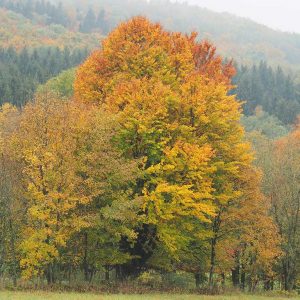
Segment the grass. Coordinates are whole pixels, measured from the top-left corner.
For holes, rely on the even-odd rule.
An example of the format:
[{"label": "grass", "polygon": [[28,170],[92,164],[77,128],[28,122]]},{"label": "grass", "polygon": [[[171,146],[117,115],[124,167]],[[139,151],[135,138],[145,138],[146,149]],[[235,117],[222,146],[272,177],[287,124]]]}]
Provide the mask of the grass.
[{"label": "grass", "polygon": [[169,299],[174,300],[269,300],[273,299],[280,300],[286,299],[295,300],[299,300],[300,297],[295,297],[287,298],[280,296],[276,297],[266,296],[246,295],[218,296],[187,295],[160,294],[144,295],[105,295],[89,294],[67,293],[59,293],[37,292],[12,292],[0,291],[0,300],[140,300],[165,300]]}]

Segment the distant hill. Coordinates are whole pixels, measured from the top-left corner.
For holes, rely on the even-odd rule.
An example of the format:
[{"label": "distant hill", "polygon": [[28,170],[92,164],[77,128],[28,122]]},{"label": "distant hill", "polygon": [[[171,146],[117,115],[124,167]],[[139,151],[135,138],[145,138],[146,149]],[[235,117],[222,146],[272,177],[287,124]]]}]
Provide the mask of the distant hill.
[{"label": "distant hill", "polygon": [[[167,29],[185,32],[198,31],[199,37],[211,40],[217,47],[219,53],[228,58],[234,58],[237,62],[248,65],[262,61],[266,61],[274,67],[280,65],[286,69],[300,70],[300,34],[294,34],[277,31],[244,18],[237,17],[227,13],[218,13],[193,5],[166,0],[66,0],[62,1],[58,0],[0,0],[0,38],[0,45],[13,46],[20,48],[29,42],[33,47],[43,45],[74,46],[78,47],[85,46],[92,48],[96,46],[102,34],[109,33],[119,22],[136,15],[144,15],[155,21],[160,21]],[[3,10],[7,7],[11,10]]]},{"label": "distant hill", "polygon": [[[110,30],[121,21],[135,15],[144,15],[155,21],[159,21],[169,29],[186,32],[194,30],[200,33],[200,38],[206,38],[214,42],[217,46],[220,53],[227,57],[231,57],[243,64],[259,63],[259,61],[264,60],[274,66],[280,65],[294,69],[300,69],[300,34],[293,34],[277,31],[256,23],[250,20],[234,16],[227,13],[216,13],[200,7],[188,5],[187,3],[173,3],[168,0],[100,0],[64,0],[64,5],[66,6],[79,8],[79,11],[87,13],[89,8],[93,8],[96,16],[103,9],[105,13],[105,19]],[[55,2],[59,3],[59,0],[52,0]]]},{"label": "distant hill", "polygon": [[[90,50],[100,45],[100,41],[104,34],[108,34],[118,23],[136,15],[146,15],[149,19],[161,22],[167,29],[185,32],[197,31],[201,39],[210,39],[217,47],[217,51],[227,58],[233,58],[236,62],[238,73],[233,82],[238,86],[234,91],[239,99],[246,100],[244,111],[247,116],[255,113],[257,107],[261,107],[265,112],[275,117],[284,124],[292,124],[300,111],[300,35],[280,32],[246,19],[236,17],[226,13],[217,13],[185,3],[174,3],[168,0],[101,0],[64,0],[62,5],[59,0],[0,0],[0,102],[8,101],[21,106],[34,94],[36,87],[66,69],[75,67],[83,61],[88,54]],[[17,50],[7,49],[11,47]],[[285,72],[291,70],[296,72]]]},{"label": "distant hill", "polygon": [[90,34],[85,34],[71,31],[60,25],[53,24],[45,26],[34,22],[17,13],[4,9],[0,9],[0,47],[4,48],[13,47],[20,50],[25,47],[31,48],[45,46],[50,46],[62,48],[64,47],[75,48],[94,48],[98,46],[101,35],[96,33]]}]

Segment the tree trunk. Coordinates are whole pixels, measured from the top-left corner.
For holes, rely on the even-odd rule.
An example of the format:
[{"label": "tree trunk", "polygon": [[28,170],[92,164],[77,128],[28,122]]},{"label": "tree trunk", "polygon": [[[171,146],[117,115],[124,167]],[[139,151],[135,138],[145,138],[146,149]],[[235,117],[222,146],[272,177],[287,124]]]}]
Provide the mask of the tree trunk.
[{"label": "tree trunk", "polygon": [[195,279],[195,283],[197,290],[200,286],[201,281],[200,274],[201,273],[196,273],[197,274],[194,274]]},{"label": "tree trunk", "polygon": [[232,268],[232,283],[234,287],[240,287],[240,263],[239,254],[237,251],[235,254],[235,266],[233,270]]},{"label": "tree trunk", "polygon": [[87,232],[84,232],[84,242],[83,240],[84,246],[83,244],[84,248],[84,252],[83,263],[84,277],[85,281],[89,282],[89,276],[88,259],[87,257],[88,253],[88,236]]},{"label": "tree trunk", "polygon": [[68,269],[68,277],[69,285],[71,285],[71,277],[72,269],[71,264],[69,264]]},{"label": "tree trunk", "polygon": [[13,283],[14,287],[18,286],[17,285],[17,261],[16,257],[15,242],[15,236],[13,228],[12,220],[10,218],[9,222],[10,234],[11,232],[10,245],[11,251],[13,263],[12,271]]},{"label": "tree trunk", "polygon": [[245,290],[245,283],[246,275],[244,266],[242,264],[241,273],[241,284],[240,286],[243,291]]},{"label": "tree trunk", "polygon": [[294,288],[295,282],[295,273],[293,269],[294,267],[293,261],[292,263],[290,259],[291,258],[287,258],[285,262],[283,267],[284,271],[283,272],[284,286],[284,290],[289,291],[290,291]]},{"label": "tree trunk", "polygon": [[225,273],[223,273],[221,274],[222,282],[222,287],[225,288],[225,282],[226,280]]},{"label": "tree trunk", "polygon": [[236,266],[235,269],[232,269],[232,283],[234,287],[239,287],[240,283],[240,271],[239,266]]},{"label": "tree trunk", "polygon": [[122,267],[121,265],[117,265],[116,268],[116,280],[119,281],[123,281],[124,277],[122,271]]},{"label": "tree trunk", "polygon": [[216,254],[215,250],[216,244],[216,238],[212,238],[211,243],[211,251],[210,264],[209,281],[209,287],[212,291],[214,283],[213,280],[215,265],[215,260]]},{"label": "tree trunk", "polygon": [[53,264],[49,264],[46,271],[46,277],[48,285],[51,285],[55,283],[55,279],[54,275]]},{"label": "tree trunk", "polygon": [[271,289],[271,280],[269,279],[265,279],[264,284],[264,290],[266,291],[270,291]]},{"label": "tree trunk", "polygon": [[110,267],[109,266],[105,266],[105,281],[108,282],[109,282],[110,278]]},{"label": "tree trunk", "polygon": [[214,274],[216,259],[216,246],[221,223],[221,216],[222,212],[221,208],[217,215],[214,219],[212,228],[213,234],[213,236],[211,240],[211,245],[210,262],[209,281],[209,286],[210,290],[212,290],[214,285]]}]

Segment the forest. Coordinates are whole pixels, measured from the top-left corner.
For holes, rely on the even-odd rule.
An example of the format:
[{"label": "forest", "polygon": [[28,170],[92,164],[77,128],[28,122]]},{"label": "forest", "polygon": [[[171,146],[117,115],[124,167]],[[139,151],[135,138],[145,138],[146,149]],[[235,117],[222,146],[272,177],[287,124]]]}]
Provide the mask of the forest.
[{"label": "forest", "polygon": [[44,84],[50,79],[63,71],[74,67],[82,63],[87,56],[89,52],[87,49],[72,49],[72,53],[67,47],[62,50],[58,48],[49,47],[37,48],[29,50],[25,48],[18,53],[14,48],[11,47],[7,49],[0,49],[0,103],[1,104],[8,102],[19,107],[23,106],[27,101],[33,98],[35,91],[40,84]]},{"label": "forest", "polygon": [[[35,289],[48,287],[111,292],[183,291],[216,294],[234,291],[253,293],[284,291],[285,295],[295,296],[300,287],[300,90],[297,54],[290,46],[284,61],[264,55],[242,59],[229,51],[232,46],[238,50],[241,41],[232,36],[231,46],[225,50],[217,44],[222,26],[214,25],[216,46],[201,33],[191,32],[185,14],[189,13],[193,19],[192,6],[165,1],[166,7],[173,11],[182,10],[181,14],[174,14],[165,22],[157,23],[168,11],[162,10],[157,18],[151,16],[161,1],[111,1],[91,2],[83,8],[80,1],[59,3],[40,0],[0,0],[0,11],[12,25],[18,22],[43,31],[52,41],[44,42],[44,36],[36,35],[34,40],[18,31],[23,25],[12,29],[25,40],[0,39],[0,280],[3,287],[18,287]],[[198,25],[209,32],[210,12],[198,11],[206,16]],[[284,38],[297,46],[300,36],[285,34]],[[142,7],[150,18],[139,16],[127,18],[138,14]],[[275,42],[284,33],[269,32]],[[232,18],[231,22],[244,22],[251,28],[251,22]],[[228,22],[231,17],[220,14],[220,21]],[[69,32],[72,38],[63,39]],[[55,35],[49,34],[55,28]]]}]

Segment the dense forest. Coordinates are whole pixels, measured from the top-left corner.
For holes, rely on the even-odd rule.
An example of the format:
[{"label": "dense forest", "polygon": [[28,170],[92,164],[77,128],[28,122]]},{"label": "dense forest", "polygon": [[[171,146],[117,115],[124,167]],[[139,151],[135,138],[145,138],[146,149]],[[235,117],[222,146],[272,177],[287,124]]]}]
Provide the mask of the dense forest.
[{"label": "dense forest", "polygon": [[19,53],[12,48],[4,49],[0,49],[0,104],[7,102],[11,103],[20,107],[32,98],[37,87],[41,84],[43,84],[52,77],[57,75],[62,71],[78,65],[86,58],[89,53],[87,49],[73,49],[72,53],[67,47],[62,50],[58,48],[45,47],[43,48],[36,48],[33,50],[29,50],[25,48]]},{"label": "dense forest", "polygon": [[[61,25],[67,28],[70,36],[74,31],[89,32],[97,32],[101,34],[106,34],[110,31],[121,21],[136,15],[144,15],[165,25],[167,29],[185,32],[198,31],[201,38],[207,38],[216,44],[220,53],[225,57],[233,58],[243,64],[256,63],[261,60],[268,61],[274,68],[279,64],[283,67],[293,69],[295,72],[300,65],[300,56],[299,52],[300,42],[300,35],[284,33],[273,30],[246,19],[236,17],[229,14],[218,14],[196,6],[191,6],[184,3],[175,3],[168,0],[153,0],[149,1],[143,0],[103,0],[99,1],[91,0],[84,1],[78,0],[53,1],[39,0],[1,0],[0,7],[13,11],[29,19],[35,24],[50,25]],[[11,31],[11,27],[5,30],[6,34]],[[1,20],[5,17],[0,15],[0,23],[3,27]],[[64,34],[63,38],[67,40],[68,36]],[[74,38],[81,36],[73,34]],[[85,42],[92,44],[91,40]],[[13,19],[18,18],[14,14]],[[61,27],[60,31],[65,32]],[[81,39],[85,39],[84,35]]]},{"label": "dense forest", "polygon": [[33,21],[23,16],[12,11],[0,8],[0,46],[4,48],[14,47],[19,51],[25,47],[29,48],[46,46],[64,48],[62,47],[77,48],[86,48],[93,49],[99,46],[99,40],[101,39],[101,35],[96,33],[90,34],[86,34],[75,31],[72,31],[60,25],[56,24],[44,25],[36,21]]},{"label": "dense forest", "polygon": [[[262,60],[267,60],[274,68],[279,64],[283,67],[287,67],[296,70],[300,65],[300,55],[299,51],[300,43],[300,35],[280,32],[246,19],[240,18],[226,13],[222,14],[213,12],[196,6],[191,6],[186,3],[177,3],[176,1],[162,0],[153,0],[149,1],[143,0],[89,0],[85,1],[77,0],[64,0],[65,7],[77,7],[84,18],[90,9],[92,9],[96,17],[104,11],[105,19],[105,29],[111,30],[121,21],[123,21],[133,16],[140,15],[146,16],[152,20],[161,22],[168,29],[174,31],[188,32],[197,31],[202,39],[206,38],[216,44],[220,53],[225,57],[233,58],[244,64],[248,64]],[[102,32],[102,27],[98,28]],[[59,3],[59,0],[53,2]]]},{"label": "dense forest", "polygon": [[[124,284],[159,290],[178,289],[217,293],[231,289],[247,291],[300,290],[300,125],[299,36],[277,32],[252,22],[226,14],[217,14],[198,7],[167,1],[110,0],[94,1],[0,0],[0,277],[4,283],[34,287],[53,286],[91,286],[117,289]],[[149,17],[128,18],[142,13]],[[196,29],[199,33],[186,34]]]},{"label": "dense forest", "polygon": [[[82,63],[89,53],[87,49],[76,49],[72,52],[67,48],[63,49],[49,48],[37,48],[32,51],[24,49],[18,54],[13,48],[5,49],[0,49],[0,103],[8,102],[18,106],[22,106],[33,97],[33,95],[39,85],[44,83],[52,77],[57,75],[62,71],[77,66]],[[279,66],[275,71],[263,61],[257,66],[250,67],[244,66],[236,66],[237,74],[233,79],[233,83],[237,87],[230,92],[236,94],[239,99],[244,102],[243,109],[246,116],[250,116],[255,114],[256,108],[260,107],[267,113],[275,117],[285,125],[293,124],[300,113],[300,89],[294,82],[290,76],[285,74]]]},{"label": "dense forest", "polygon": [[0,7],[13,11],[20,14],[29,19],[33,19],[34,21],[36,15],[43,16],[43,21],[47,24],[59,24],[63,26],[67,26],[69,22],[67,13],[63,7],[61,1],[57,6],[47,1],[42,0],[34,1],[32,0],[22,1],[0,0]]},{"label": "dense forest", "polygon": [[79,29],[80,32],[89,33],[97,30],[103,34],[107,34],[109,30],[109,22],[106,18],[106,13],[103,9],[96,12],[91,8],[86,12],[82,13],[76,9],[75,18],[71,11],[64,8],[61,2],[57,4],[52,4],[51,2],[42,0],[29,0],[25,1],[21,0],[17,1],[5,0],[0,0],[0,7],[17,13],[35,22],[46,25],[54,24],[58,24],[70,29]]},{"label": "dense forest", "polygon": [[259,106],[263,108],[263,110],[276,117],[285,124],[292,124],[300,113],[300,87],[296,84],[294,79],[289,75],[284,73],[281,67],[274,69],[268,66],[266,62],[260,62],[260,65],[253,65],[252,67],[242,66],[236,66],[237,74],[232,82],[238,87],[233,92],[237,94],[239,99],[247,101],[243,107],[245,115],[250,115],[254,114],[256,108]]}]

